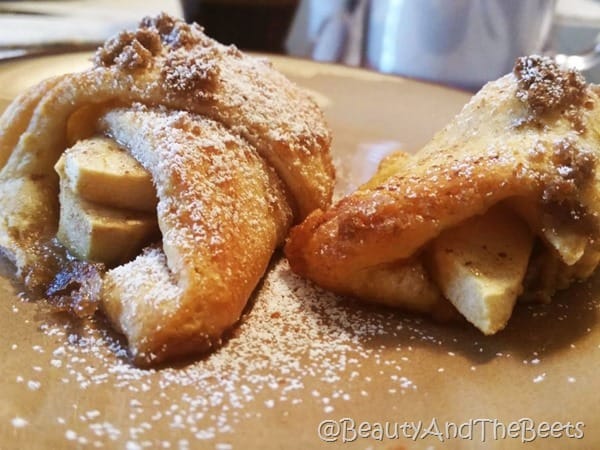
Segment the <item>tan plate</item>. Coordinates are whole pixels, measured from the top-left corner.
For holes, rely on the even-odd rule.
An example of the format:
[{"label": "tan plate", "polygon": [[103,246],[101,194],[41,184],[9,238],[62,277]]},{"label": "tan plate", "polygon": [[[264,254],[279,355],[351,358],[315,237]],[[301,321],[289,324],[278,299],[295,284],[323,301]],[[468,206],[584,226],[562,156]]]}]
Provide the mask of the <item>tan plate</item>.
[{"label": "tan plate", "polygon": [[[202,359],[155,371],[136,370],[127,361],[118,340],[101,321],[82,325],[48,312],[42,304],[23,302],[18,296],[19,286],[10,282],[12,270],[6,262],[0,263],[0,368],[0,449],[137,448],[224,449],[400,448],[513,449],[530,440],[527,449],[600,449],[600,326],[600,278],[572,288],[550,306],[519,306],[506,330],[493,337],[485,337],[466,324],[437,325],[426,319],[384,309],[367,308],[319,291],[291,274],[285,260],[278,255],[252,301],[242,324],[222,349]],[[469,98],[466,94],[436,86],[327,65],[277,58],[275,64],[297,82],[311,89],[325,110],[335,135],[335,156],[341,172],[340,192],[346,191],[372,172],[377,161],[393,147],[415,150],[452,117]],[[9,99],[29,85],[48,75],[85,68],[87,55],[69,55],[0,65],[0,99]]]}]

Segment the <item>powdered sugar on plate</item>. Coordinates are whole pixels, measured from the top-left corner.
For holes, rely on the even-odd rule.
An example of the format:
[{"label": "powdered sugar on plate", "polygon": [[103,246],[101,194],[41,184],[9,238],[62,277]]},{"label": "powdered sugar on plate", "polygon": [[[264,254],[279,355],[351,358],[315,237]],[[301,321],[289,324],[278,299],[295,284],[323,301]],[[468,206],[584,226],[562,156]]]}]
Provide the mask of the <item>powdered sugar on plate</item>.
[{"label": "powdered sugar on plate", "polygon": [[[239,441],[238,430],[247,428],[247,423],[272,424],[308,410],[314,417],[300,415],[310,425],[326,418],[365,413],[365,405],[373,405],[374,413],[382,417],[381,404],[391,415],[410,418],[410,412],[399,406],[424,401],[435,386],[458,380],[486,383],[497,364],[512,364],[524,368],[519,382],[538,390],[559,377],[548,363],[533,364],[551,350],[533,342],[531,349],[500,348],[508,341],[486,339],[464,325],[435,325],[427,320],[385,309],[364,307],[322,291],[293,274],[284,258],[277,255],[262,284],[258,289],[240,325],[222,348],[202,358],[172,366],[148,370],[136,368],[129,362],[124,345],[109,329],[101,317],[80,326],[67,317],[49,315],[42,304],[22,303],[12,319],[27,322],[35,344],[7,342],[8,353],[29,355],[17,377],[8,382],[18,401],[43,406],[44,418],[15,404],[10,420],[14,429],[32,430],[41,422],[51,421],[62,442],[95,448],[195,448],[200,444],[220,449]],[[544,315],[533,315],[540,306],[520,307],[515,321],[528,323],[536,330],[559,314],[572,321],[582,311],[596,310],[600,307],[597,301],[586,301],[565,315],[564,307],[550,309]],[[585,376],[580,370],[570,369],[559,381],[573,390]],[[527,359],[510,357],[517,351],[529,352]],[[41,334],[36,334],[33,325],[40,322]],[[578,383],[564,381],[577,378]]]},{"label": "powdered sugar on plate", "polygon": [[[98,448],[112,441],[128,440],[127,449],[136,444],[145,449],[145,438],[156,426],[172,431],[174,436],[183,436],[200,441],[217,440],[234,432],[240,421],[261,417],[262,411],[281,407],[288,408],[310,401],[318,405],[323,414],[333,413],[339,405],[353,400],[352,385],[373,382],[370,377],[362,378],[361,367],[369,360],[381,368],[381,375],[396,386],[399,394],[417,390],[418,386],[402,372],[403,361],[392,357],[384,358],[385,349],[370,342],[379,335],[391,335],[405,326],[413,327],[419,320],[407,319],[405,324],[399,323],[392,312],[371,312],[356,310],[350,305],[340,303],[340,299],[310,285],[293,274],[284,258],[277,257],[241,323],[223,347],[200,360],[184,363],[180,366],[146,370],[136,368],[129,362],[123,341],[111,333],[101,316],[79,328],[70,319],[60,316],[58,321],[43,321],[40,329],[46,337],[56,343],[55,348],[46,348],[34,362],[30,373],[22,375],[23,381],[31,390],[55,389],[45,383],[39,372],[52,372],[58,384],[66,385],[76,399],[108,389],[130,399],[126,409],[116,416],[110,413],[111,405],[98,405],[86,410],[77,401],[62,403],[56,424],[64,428],[65,439],[78,442],[87,441]],[[308,400],[306,388],[319,385]],[[167,438],[163,446],[168,449],[167,442],[180,447],[180,443]],[[24,304],[29,307],[45,308],[41,305]]]}]

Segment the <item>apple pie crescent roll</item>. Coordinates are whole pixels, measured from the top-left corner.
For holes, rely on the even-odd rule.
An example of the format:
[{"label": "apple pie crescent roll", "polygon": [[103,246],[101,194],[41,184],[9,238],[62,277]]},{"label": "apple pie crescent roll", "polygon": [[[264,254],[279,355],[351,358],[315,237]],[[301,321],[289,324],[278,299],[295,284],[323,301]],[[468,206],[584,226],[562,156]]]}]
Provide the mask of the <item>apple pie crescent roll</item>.
[{"label": "apple pie crescent roll", "polygon": [[251,146],[216,122],[184,112],[173,113],[137,106],[129,109],[115,109],[107,113],[103,120],[109,134],[128,149],[135,158],[151,173],[158,195],[157,216],[162,236],[162,249],[149,249],[132,261],[109,270],[104,277],[101,297],[104,311],[115,326],[126,335],[135,358],[153,360],[206,350],[216,343],[222,332],[235,324],[258,281],[262,276],[274,250],[285,238],[292,216],[283,185],[275,173]]},{"label": "apple pie crescent roll", "polygon": [[597,87],[586,85],[582,76],[574,70],[563,70],[548,58],[533,56],[518,59],[513,72],[485,86],[444,129],[437,133],[427,145],[414,155],[396,153],[384,160],[373,179],[329,209],[315,211],[303,223],[292,230],[286,250],[292,269],[322,286],[336,292],[415,311],[446,315],[454,308],[485,333],[491,335],[504,327],[518,297],[545,301],[557,290],[568,286],[572,281],[589,276],[600,260],[599,245],[600,181],[597,169],[600,144],[600,106]]},{"label": "apple pie crescent roll", "polygon": [[209,349],[219,343],[224,333],[238,321],[247,301],[292,223],[301,220],[314,209],[329,206],[335,176],[329,152],[331,136],[322,114],[309,96],[271,67],[269,61],[245,55],[232,46],[223,46],[206,36],[201,28],[163,14],[142,20],[138,29],[121,33],[98,49],[91,69],[46,80],[14,100],[0,120],[0,248],[7,255],[30,290],[49,297],[54,304],[82,315],[90,315],[98,303],[113,325],[126,336],[135,363],[145,365]]}]

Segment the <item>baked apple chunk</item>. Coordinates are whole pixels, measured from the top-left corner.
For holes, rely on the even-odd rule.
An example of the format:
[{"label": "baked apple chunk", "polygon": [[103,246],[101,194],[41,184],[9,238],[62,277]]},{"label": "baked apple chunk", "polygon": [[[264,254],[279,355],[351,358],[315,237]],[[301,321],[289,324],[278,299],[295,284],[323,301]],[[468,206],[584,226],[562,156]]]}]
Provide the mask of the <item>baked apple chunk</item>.
[{"label": "baked apple chunk", "polygon": [[60,207],[59,225],[57,238],[73,255],[82,260],[103,263],[110,268],[133,259],[147,245],[160,237],[156,215],[156,195],[150,174],[124,149],[120,147],[111,139],[104,137],[94,137],[80,141],[74,146],[66,150],[54,167],[60,179],[59,185],[60,189],[59,199]]}]

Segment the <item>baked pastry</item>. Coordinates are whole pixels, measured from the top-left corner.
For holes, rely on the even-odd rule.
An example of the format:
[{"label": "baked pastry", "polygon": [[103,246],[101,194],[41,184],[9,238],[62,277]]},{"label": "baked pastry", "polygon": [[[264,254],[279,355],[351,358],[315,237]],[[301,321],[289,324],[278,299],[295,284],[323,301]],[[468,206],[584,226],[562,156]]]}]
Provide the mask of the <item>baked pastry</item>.
[{"label": "baked pastry", "polygon": [[224,333],[238,321],[248,299],[265,270],[275,248],[281,244],[291,224],[304,218],[311,210],[329,206],[335,177],[329,153],[330,135],[320,110],[306,94],[273,69],[268,61],[244,55],[234,47],[223,46],[206,36],[200,27],[163,15],[144,19],[136,31],[121,33],[98,50],[92,68],[83,72],[64,75],[43,82],[15,100],[0,119],[0,245],[29,289],[49,296],[54,303],[82,315],[92,314],[98,303],[113,325],[126,336],[134,361],[140,365],[154,364],[177,356],[204,351],[218,345]]},{"label": "baked pastry", "polygon": [[600,212],[598,162],[600,111],[598,88],[586,85],[582,75],[573,70],[563,70],[548,58],[532,56],[518,59],[513,72],[485,86],[442,131],[415,155],[396,153],[384,160],[373,179],[326,211],[316,210],[300,225],[292,230],[285,251],[293,270],[332,291],[414,311],[451,316],[450,304],[485,334],[493,334],[505,326],[518,296],[544,301],[573,281],[588,277],[597,265],[600,258],[598,237]]}]

